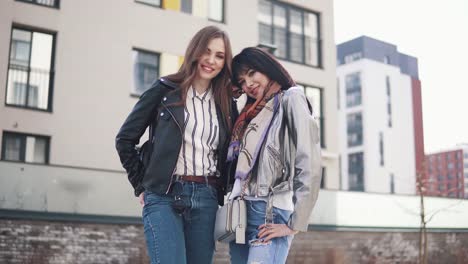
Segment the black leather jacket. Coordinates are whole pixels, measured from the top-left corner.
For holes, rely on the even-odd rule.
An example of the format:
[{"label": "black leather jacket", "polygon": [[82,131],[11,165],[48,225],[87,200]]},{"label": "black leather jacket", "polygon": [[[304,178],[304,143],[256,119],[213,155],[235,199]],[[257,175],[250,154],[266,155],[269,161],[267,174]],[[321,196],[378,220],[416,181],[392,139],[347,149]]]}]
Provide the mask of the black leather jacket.
[{"label": "black leather jacket", "polygon": [[[117,134],[116,139],[116,147],[122,164],[127,172],[129,180],[134,188],[136,197],[145,190],[160,194],[167,194],[173,180],[173,175],[183,139],[184,112],[183,105],[173,105],[181,100],[181,91],[178,85],[164,78],[160,78],[147,91],[143,93]],[[230,140],[230,132],[219,106],[215,106],[219,120],[219,142],[217,150],[217,168],[221,175],[221,185],[218,192],[218,201],[221,205],[229,182],[233,182],[233,177],[229,177],[225,161]],[[151,122],[155,122],[152,137],[152,154],[146,167],[141,160],[135,147]],[[238,110],[232,102],[232,112],[230,120],[236,120]]]}]

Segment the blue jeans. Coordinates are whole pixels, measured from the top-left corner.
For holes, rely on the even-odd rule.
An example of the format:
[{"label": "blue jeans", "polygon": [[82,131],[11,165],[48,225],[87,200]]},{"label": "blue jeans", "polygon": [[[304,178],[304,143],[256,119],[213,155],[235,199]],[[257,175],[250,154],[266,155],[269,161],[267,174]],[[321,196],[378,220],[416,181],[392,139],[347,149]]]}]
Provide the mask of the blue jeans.
[{"label": "blue jeans", "polygon": [[171,205],[174,200],[174,196],[170,194],[166,195],[160,195],[149,192],[145,192],[144,197],[143,217],[145,238],[146,238],[148,254],[150,258],[151,264],[161,263],[165,264],[204,263],[212,263],[214,247],[214,240],[213,236],[216,213],[218,207],[217,196],[217,190],[213,187],[206,184],[190,182],[183,182],[183,192],[181,196],[189,206],[185,213],[180,215],[175,212]]},{"label": "blue jeans", "polygon": [[[283,237],[275,238],[265,243],[265,242],[258,240],[257,235],[259,232],[258,227],[265,223],[266,207],[266,202],[262,201],[251,201],[247,200],[247,218],[246,241],[249,241],[245,244],[236,244],[235,241],[230,243],[230,251],[231,263],[235,264],[252,263],[266,263],[270,264],[285,263],[293,237],[292,235]],[[287,224],[292,212],[287,210],[284,210],[273,207],[273,222],[276,224]]]}]

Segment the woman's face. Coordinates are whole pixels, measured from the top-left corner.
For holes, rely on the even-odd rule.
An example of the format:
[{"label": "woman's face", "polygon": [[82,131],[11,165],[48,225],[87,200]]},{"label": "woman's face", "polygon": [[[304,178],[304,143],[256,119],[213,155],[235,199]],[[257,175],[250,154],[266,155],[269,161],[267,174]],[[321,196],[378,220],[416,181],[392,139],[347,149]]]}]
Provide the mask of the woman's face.
[{"label": "woman's face", "polygon": [[225,49],[224,40],[221,38],[215,38],[210,40],[205,51],[198,60],[197,71],[197,78],[201,80],[210,81],[217,76],[224,66],[225,62]]},{"label": "woman's face", "polygon": [[264,92],[270,81],[270,79],[264,74],[255,70],[251,69],[249,69],[246,73],[239,75],[238,79],[238,83],[239,83],[243,91],[250,97],[257,99],[257,98],[262,96]]}]

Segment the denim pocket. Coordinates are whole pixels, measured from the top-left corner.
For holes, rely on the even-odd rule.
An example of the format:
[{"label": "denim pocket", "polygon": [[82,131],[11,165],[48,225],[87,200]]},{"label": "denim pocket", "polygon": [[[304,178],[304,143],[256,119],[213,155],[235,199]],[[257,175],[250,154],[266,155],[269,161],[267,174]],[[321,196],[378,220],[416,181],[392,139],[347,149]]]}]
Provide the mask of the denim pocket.
[{"label": "denim pocket", "polygon": [[212,198],[216,200],[218,199],[218,190],[214,187],[213,186],[204,184],[202,189],[205,190],[206,188],[206,192],[209,194],[210,198]]},{"label": "denim pocket", "polygon": [[266,211],[266,202],[262,201],[248,201],[250,209],[254,212],[260,214],[265,215]]}]

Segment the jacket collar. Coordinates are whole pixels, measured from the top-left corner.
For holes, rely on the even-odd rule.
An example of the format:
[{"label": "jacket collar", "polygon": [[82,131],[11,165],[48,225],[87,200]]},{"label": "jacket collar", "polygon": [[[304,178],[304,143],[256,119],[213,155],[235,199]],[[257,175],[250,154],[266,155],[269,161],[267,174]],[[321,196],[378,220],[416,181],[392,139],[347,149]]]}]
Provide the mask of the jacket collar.
[{"label": "jacket collar", "polygon": [[[181,100],[181,88],[175,83],[165,78],[160,78],[160,80],[164,85],[168,86],[174,90],[169,92],[162,98],[164,103],[168,109],[174,116],[177,122],[178,122],[182,129],[184,129],[184,109],[183,105],[179,104]],[[219,128],[219,140],[218,149],[223,148],[227,139],[228,133],[227,129],[222,112],[219,106],[216,103],[216,109],[218,118]],[[212,95],[212,88],[208,91]]]}]

